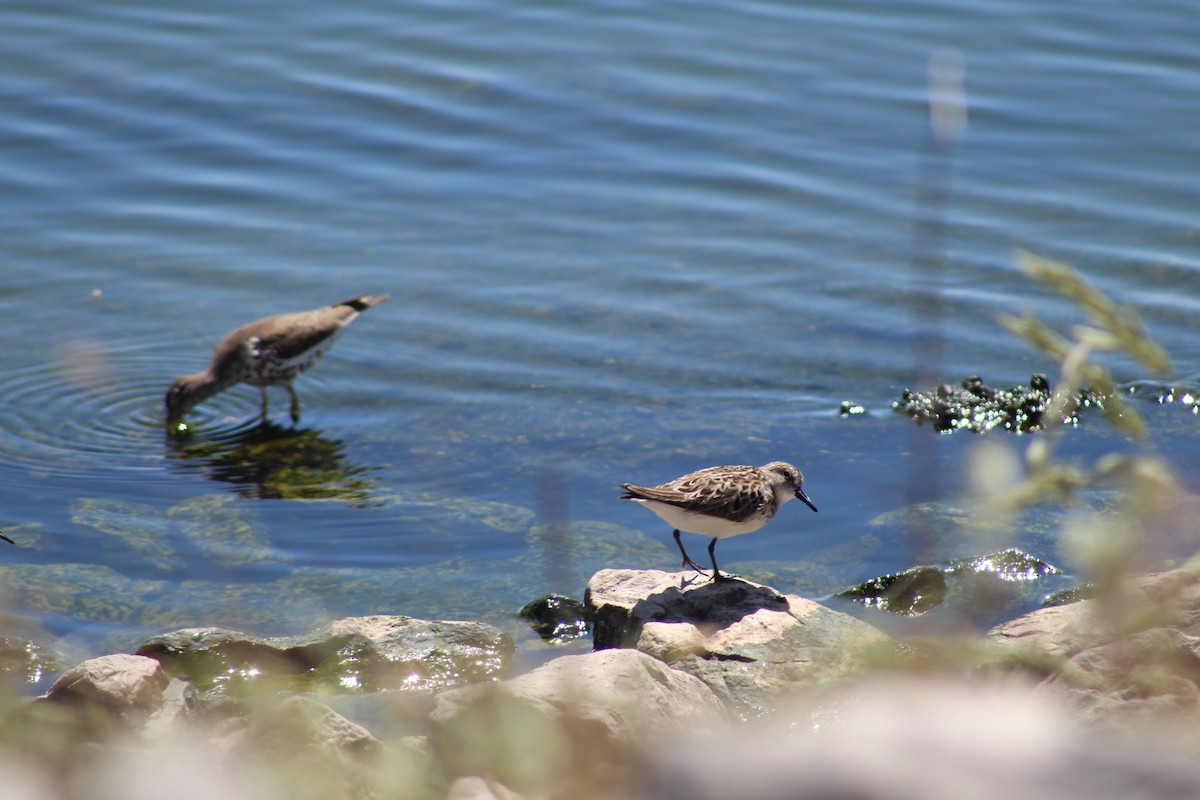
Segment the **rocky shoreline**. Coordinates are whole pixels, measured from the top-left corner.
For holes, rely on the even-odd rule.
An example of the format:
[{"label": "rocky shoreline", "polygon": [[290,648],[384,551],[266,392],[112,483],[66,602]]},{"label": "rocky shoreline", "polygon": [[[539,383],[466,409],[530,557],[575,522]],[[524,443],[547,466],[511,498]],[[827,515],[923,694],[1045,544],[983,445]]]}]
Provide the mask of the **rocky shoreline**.
[{"label": "rocky shoreline", "polygon": [[[45,695],[10,707],[6,728],[51,724],[81,740],[143,750],[184,739],[235,772],[263,758],[302,761],[335,796],[376,796],[380,769],[391,776],[398,769],[423,788],[405,796],[461,798],[562,796],[564,774],[605,788],[606,796],[714,796],[732,774],[757,787],[756,774],[780,774],[753,797],[782,797],[813,780],[809,736],[867,713],[870,733],[880,725],[898,725],[904,749],[929,736],[927,757],[965,770],[975,757],[981,733],[998,738],[988,767],[1006,778],[999,784],[1049,797],[1042,788],[1013,782],[1029,736],[1045,738],[1047,724],[1057,733],[1037,758],[1056,752],[1068,763],[1055,765],[1090,787],[1102,751],[1104,774],[1118,786],[1156,769],[1151,796],[1175,797],[1175,788],[1200,782],[1200,572],[1184,569],[1124,580],[1090,599],[1034,611],[977,637],[934,636],[897,640],[865,622],[807,599],[744,580],[717,584],[676,572],[605,569],[591,578],[583,600],[593,628],[593,652],[560,656],[518,675],[510,636],[482,623],[377,616],[341,620],[303,636],[263,638],[215,628],[183,630],[150,639],[135,652],[90,659],[65,672]],[[395,713],[403,722],[380,734],[341,697],[371,698],[374,715]],[[1134,759],[1127,736],[1170,735],[1170,749]],[[987,713],[956,735],[945,720]],[[860,797],[909,796],[876,791],[868,780]],[[863,776],[849,769],[842,777],[856,787]]]}]

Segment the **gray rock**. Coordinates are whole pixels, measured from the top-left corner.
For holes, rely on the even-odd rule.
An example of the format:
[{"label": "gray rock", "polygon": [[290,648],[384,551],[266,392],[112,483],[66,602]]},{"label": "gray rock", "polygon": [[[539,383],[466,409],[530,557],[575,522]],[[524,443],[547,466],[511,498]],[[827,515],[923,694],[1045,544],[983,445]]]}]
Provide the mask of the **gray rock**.
[{"label": "gray rock", "polygon": [[1175,731],[1176,738],[1200,751],[1200,626],[1200,576],[1186,569],[1131,578],[1098,588],[1097,598],[1041,609],[992,629],[989,639],[1011,646],[1010,661],[1043,679],[1036,692],[1039,697],[1063,701],[1091,724],[1116,730]]},{"label": "gray rock", "polygon": [[172,674],[180,675],[211,695],[237,694],[240,690],[285,679],[291,689],[323,686],[338,691],[376,691],[388,689],[431,690],[506,677],[515,648],[509,636],[483,623],[421,620],[400,616],[372,616],[341,619],[312,633],[290,637],[260,637],[218,628],[186,629],[154,637],[140,647],[137,653],[160,660]]},{"label": "gray rock", "polygon": [[199,692],[191,684],[176,678],[171,678],[163,692],[160,704],[148,718],[143,728],[143,736],[152,737],[165,735],[175,730],[177,725],[182,721],[190,718],[199,707]]},{"label": "gray rock", "polygon": [[446,794],[446,800],[523,800],[522,796],[493,781],[488,781],[478,776],[468,776],[459,778],[452,782]]},{"label": "gray rock", "polygon": [[297,748],[316,747],[348,753],[377,753],[383,748],[378,739],[363,727],[347,719],[323,704],[305,696],[293,695],[271,705],[259,708],[248,717],[237,720],[215,743],[228,754],[250,748],[262,753],[287,753]]},{"label": "gray rock", "polygon": [[1054,657],[1066,657],[1097,641],[1101,635],[1095,628],[1092,612],[1094,601],[1086,600],[1072,604],[1045,607],[993,628],[988,635],[992,641],[1020,646],[1037,654]]},{"label": "gray rock", "polygon": [[659,660],[632,650],[610,650],[557,658],[531,672],[505,682],[448,691],[436,696],[429,719],[431,747],[453,776],[480,776],[521,792],[539,790],[551,776],[606,770],[623,763],[650,743],[684,730],[705,727],[723,714],[722,705],[713,692],[698,679],[668,667]]},{"label": "gray rock", "polygon": [[638,787],[620,795],[635,800],[792,800],[962,800],[1092,800],[1096,798],[1137,798],[1141,800],[1191,800],[1200,784],[1200,766],[1166,741],[1146,740],[1137,745],[1088,730],[1056,703],[1030,696],[1028,686],[944,679],[852,682],[806,706],[791,707],[774,723],[672,740],[646,755],[650,764]]},{"label": "gray rock", "polygon": [[127,723],[131,727],[139,726],[162,706],[164,694],[170,679],[159,663],[153,659],[134,655],[116,654],[96,658],[83,662],[64,673],[40,699],[45,702],[84,708]]},{"label": "gray rock", "polygon": [[[282,796],[328,797],[373,797],[372,786],[386,768],[390,754],[370,732],[311,698],[293,695],[274,702],[260,696],[248,716],[229,719],[216,727],[209,740],[222,767],[237,770],[259,768],[265,763],[278,773],[276,779],[289,789],[281,792]],[[414,790],[415,797],[425,794]]]},{"label": "gray rock", "polygon": [[584,599],[595,619],[595,647],[634,647],[699,678],[741,716],[768,714],[780,693],[804,685],[839,678],[856,671],[863,648],[888,640],[880,631],[854,618],[798,596],[780,595],[768,587],[745,581],[713,583],[703,578],[681,582],[680,574],[656,571],[602,570],[589,582]]}]

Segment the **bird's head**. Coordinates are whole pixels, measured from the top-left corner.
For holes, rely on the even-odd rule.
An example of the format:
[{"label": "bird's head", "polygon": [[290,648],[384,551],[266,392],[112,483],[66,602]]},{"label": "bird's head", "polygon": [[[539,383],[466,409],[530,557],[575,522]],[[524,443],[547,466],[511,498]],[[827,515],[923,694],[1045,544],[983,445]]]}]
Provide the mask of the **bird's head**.
[{"label": "bird's head", "polygon": [[771,479],[781,500],[795,498],[801,500],[815,512],[819,510],[803,490],[803,476],[800,470],[789,462],[777,461],[766,465],[761,468]]},{"label": "bird's head", "polygon": [[169,429],[174,430],[179,426],[183,416],[205,398],[200,388],[204,382],[203,373],[181,377],[175,380],[165,394],[166,424]]}]

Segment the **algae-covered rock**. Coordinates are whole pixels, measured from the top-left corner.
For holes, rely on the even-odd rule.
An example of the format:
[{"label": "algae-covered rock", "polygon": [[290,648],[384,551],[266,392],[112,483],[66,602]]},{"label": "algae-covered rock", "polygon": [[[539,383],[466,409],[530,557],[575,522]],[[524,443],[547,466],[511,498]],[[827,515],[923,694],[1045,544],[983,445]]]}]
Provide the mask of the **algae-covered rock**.
[{"label": "algae-covered rock", "polygon": [[[1020,434],[1042,430],[1042,416],[1051,399],[1053,391],[1045,375],[1033,374],[1028,387],[1017,386],[997,388],[989,387],[977,376],[968,377],[957,387],[944,385],[927,392],[904,391],[900,399],[893,403],[893,408],[920,423],[929,423],[938,433],[965,430],[980,433],[997,428]],[[1077,425],[1082,409],[1090,407],[1104,408],[1104,394],[1086,389],[1077,393],[1068,412],[1067,424]]]},{"label": "algae-covered rock", "polygon": [[850,599],[894,613],[910,616],[917,616],[941,605],[945,598],[946,582],[944,573],[939,569],[928,566],[916,566],[900,572],[879,576],[837,593],[836,597]]},{"label": "algae-covered rock", "polygon": [[232,566],[270,561],[288,561],[290,557],[274,548],[268,535],[248,509],[236,502],[234,497],[223,494],[211,494],[190,499],[170,508],[168,515],[205,555],[224,566]]},{"label": "algae-covered rock", "polygon": [[72,502],[71,517],[75,524],[86,526],[116,538],[126,546],[134,558],[158,570],[167,571],[179,569],[184,564],[172,547],[169,534],[170,522],[159,510],[149,505],[108,498],[82,498]]},{"label": "algae-covered rock", "polygon": [[1005,549],[979,556],[961,559],[949,563],[944,569],[947,575],[955,575],[986,574],[1005,581],[1033,581],[1045,576],[1061,574],[1061,570],[1049,563],[1029,553],[1024,552],[1016,548]]},{"label": "algae-covered rock", "polygon": [[[469,621],[429,621],[400,616],[368,616],[339,620],[306,637],[297,637],[298,645],[313,653],[335,654],[336,664],[327,656],[322,659],[321,672],[333,675],[344,688],[431,690],[500,679],[508,675],[516,646],[508,636],[490,625]],[[352,683],[346,683],[349,675],[356,677]]]},{"label": "algae-covered rock", "polygon": [[590,628],[586,616],[585,606],[579,601],[560,595],[550,594],[530,602],[520,610],[519,616],[530,621],[532,627],[542,639],[554,643],[562,643],[585,636],[589,633]]},{"label": "algae-covered rock", "polygon": [[515,648],[509,637],[492,627],[478,622],[430,621],[398,616],[374,616],[342,619],[309,634],[285,637],[261,637],[221,628],[186,629],[150,638],[136,652],[160,660],[168,671],[189,681],[213,695],[236,695],[251,687],[282,686],[298,691],[323,687],[334,691],[431,690],[506,677]]},{"label": "algae-covered rock", "polygon": [[162,664],[167,673],[187,681],[206,693],[217,696],[237,696],[249,690],[278,689],[304,691],[309,683],[307,675],[315,666],[301,654],[292,653],[285,642],[251,635],[225,628],[207,627],[180,630],[152,637],[135,650],[138,655],[154,659]]},{"label": "algae-covered rock", "polygon": [[1035,604],[1048,591],[1047,581],[1062,575],[1062,571],[1041,559],[1013,547],[990,553],[956,560],[941,566],[915,566],[905,570],[876,577],[839,592],[835,596],[856,601],[892,613],[908,616],[919,616],[945,603],[970,617],[991,621],[1021,607]]},{"label": "algae-covered rock", "polygon": [[7,636],[0,636],[0,676],[10,676],[27,683],[35,684],[41,681],[46,674],[60,669],[60,660],[55,654],[33,641]]},{"label": "algae-covered rock", "polygon": [[1097,589],[1095,583],[1086,583],[1047,594],[1042,601],[1042,607],[1051,607],[1065,605],[1095,598]]}]

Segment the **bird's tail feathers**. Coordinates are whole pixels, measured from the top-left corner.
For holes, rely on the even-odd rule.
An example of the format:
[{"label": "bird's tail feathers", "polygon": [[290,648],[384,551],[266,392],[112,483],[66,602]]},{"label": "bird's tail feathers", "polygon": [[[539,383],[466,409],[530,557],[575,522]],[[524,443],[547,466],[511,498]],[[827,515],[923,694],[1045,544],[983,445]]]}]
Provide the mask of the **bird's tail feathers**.
[{"label": "bird's tail feathers", "polygon": [[390,298],[386,294],[378,296],[374,296],[369,294],[363,294],[336,304],[349,306],[356,311],[361,312],[381,303]]},{"label": "bird's tail feathers", "polygon": [[628,500],[636,500],[645,499],[643,495],[638,492],[639,488],[630,484],[621,484],[620,488],[624,490],[619,499]]}]

